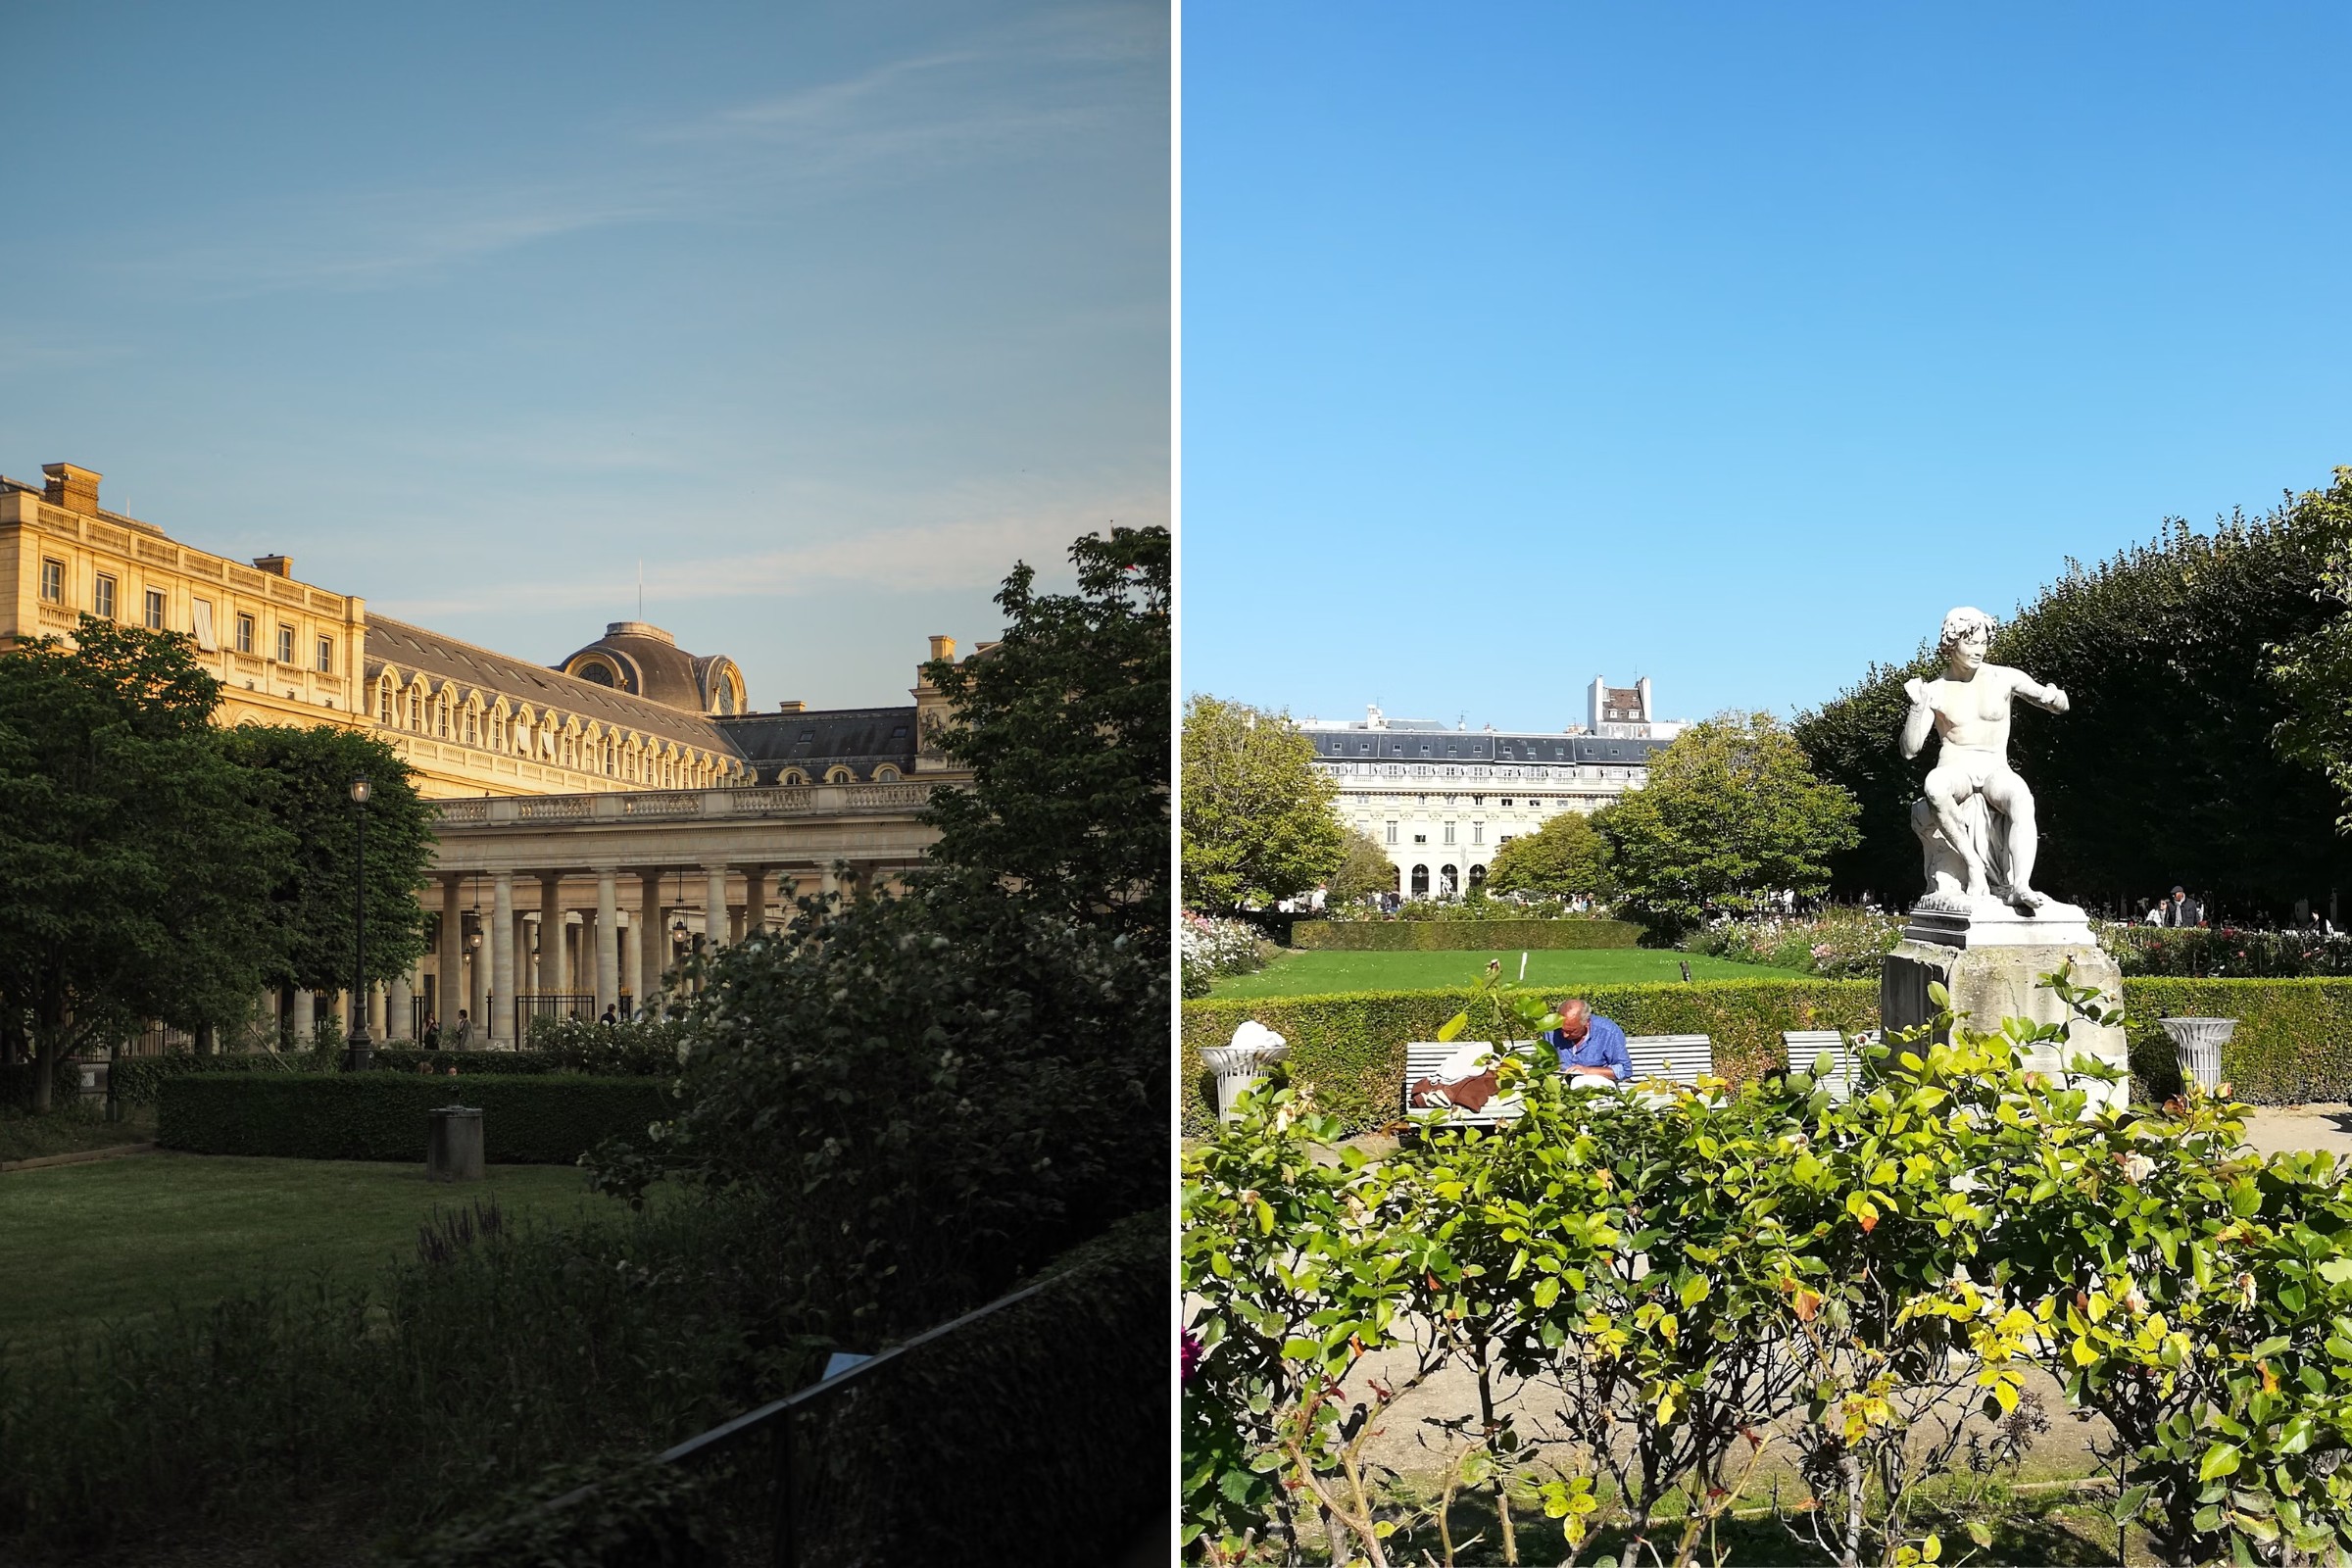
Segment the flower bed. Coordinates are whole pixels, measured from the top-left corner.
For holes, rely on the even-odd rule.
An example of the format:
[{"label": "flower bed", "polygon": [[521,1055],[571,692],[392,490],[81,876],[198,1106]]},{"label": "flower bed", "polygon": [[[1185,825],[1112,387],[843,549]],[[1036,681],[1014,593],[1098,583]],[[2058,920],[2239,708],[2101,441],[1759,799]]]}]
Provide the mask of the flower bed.
[{"label": "flower bed", "polygon": [[1694,932],[1683,945],[1691,952],[1833,978],[1877,978],[1884,956],[1900,940],[1901,918],[1882,911],[1848,906],[1832,906],[1805,916],[1725,917]]},{"label": "flower bed", "polygon": [[1252,973],[1264,968],[1263,940],[1256,928],[1243,921],[1211,918],[1188,910],[1183,912],[1179,940],[1184,998],[1204,997],[1215,980],[1226,976]]}]

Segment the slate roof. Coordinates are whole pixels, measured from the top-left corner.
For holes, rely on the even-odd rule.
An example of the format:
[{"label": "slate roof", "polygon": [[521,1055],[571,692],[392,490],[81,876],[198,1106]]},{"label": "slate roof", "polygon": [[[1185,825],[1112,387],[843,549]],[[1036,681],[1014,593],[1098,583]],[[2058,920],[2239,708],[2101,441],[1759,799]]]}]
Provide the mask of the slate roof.
[{"label": "slate roof", "polygon": [[723,756],[737,750],[717,723],[689,711],[564,674],[556,670],[371,612],[366,638],[366,674],[370,683],[387,662],[407,675],[419,672],[438,679],[451,679],[542,710],[546,708],[673,741]]},{"label": "slate roof", "polygon": [[1654,753],[1671,743],[1658,739],[1450,731],[1398,733],[1393,730],[1307,731],[1319,760],[1378,761],[1646,765]]},{"label": "slate roof", "polygon": [[825,769],[837,764],[849,766],[859,780],[871,779],[874,768],[886,762],[897,767],[903,778],[913,775],[916,750],[916,708],[899,707],[758,713],[717,718],[713,722],[747,763],[757,768],[760,784],[773,784],[784,767],[799,765],[812,782],[821,781]]}]

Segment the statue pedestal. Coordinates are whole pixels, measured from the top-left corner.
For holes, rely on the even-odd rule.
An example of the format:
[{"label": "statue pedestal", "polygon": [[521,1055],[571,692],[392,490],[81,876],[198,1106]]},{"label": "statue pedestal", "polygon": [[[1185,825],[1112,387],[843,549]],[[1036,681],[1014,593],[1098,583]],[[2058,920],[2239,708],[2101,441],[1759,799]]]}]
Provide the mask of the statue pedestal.
[{"label": "statue pedestal", "polygon": [[[2082,908],[2053,903],[2029,916],[1995,901],[1940,895],[1922,900],[1907,921],[1902,942],[1886,956],[1881,975],[1881,1022],[1888,1035],[1926,1023],[1936,1010],[1927,992],[1931,982],[1945,986],[1953,1009],[1973,1031],[1994,1031],[2007,1016],[2071,1025],[2065,1048],[2045,1048],[2025,1057],[2028,1068],[2059,1079],[2074,1056],[2085,1055],[2129,1073],[2129,1044],[2121,1025],[2095,1025],[2075,1015],[2054,992],[2038,984],[2040,977],[2069,964],[2075,984],[2098,987],[2104,1006],[2122,1005],[2121,968],[2097,944]],[[2092,1108],[2123,1106],[2129,1096],[2129,1078],[2111,1085],[2085,1079],[2077,1086],[2092,1091]]]}]

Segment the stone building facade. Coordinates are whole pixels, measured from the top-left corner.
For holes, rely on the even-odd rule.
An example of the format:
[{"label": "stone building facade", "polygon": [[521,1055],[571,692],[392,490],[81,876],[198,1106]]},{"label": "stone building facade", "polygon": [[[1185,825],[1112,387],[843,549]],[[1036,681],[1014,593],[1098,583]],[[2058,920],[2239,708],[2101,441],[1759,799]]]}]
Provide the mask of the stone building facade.
[{"label": "stone building facade", "polygon": [[[514,1041],[533,1010],[603,1008],[645,994],[683,944],[731,941],[760,927],[797,894],[877,884],[917,863],[932,834],[916,818],[931,788],[963,777],[924,744],[947,710],[917,666],[909,705],[817,710],[795,699],[758,712],[740,669],[724,655],[691,655],[659,626],[622,620],[551,667],[368,611],[365,600],[300,581],[283,554],[245,563],[175,542],[156,526],[101,508],[99,472],[64,463],[44,465],[41,485],[0,477],[0,654],[33,636],[71,637],[82,612],[188,636],[224,690],[220,722],[343,726],[378,734],[410,766],[420,794],[445,803],[436,870],[423,902],[434,917],[433,953],[410,975],[368,999],[375,1038],[406,1039],[426,1010],[451,1021],[462,1006],[489,1042]],[[318,1000],[298,993],[284,1002],[298,1035],[312,1028]],[[931,636],[927,659],[955,660],[955,639]],[[515,879],[531,892],[517,914]]]},{"label": "stone building facade", "polygon": [[1610,688],[1597,678],[1590,692],[1590,723],[1554,733],[1473,731],[1436,721],[1390,718],[1373,705],[1362,721],[1300,719],[1297,725],[1314,744],[1316,764],[1339,788],[1333,808],[1343,822],[1380,845],[1395,870],[1395,891],[1409,899],[1456,895],[1484,882],[1499,848],[1564,810],[1591,813],[1645,780],[1650,758],[1682,731],[1682,723],[1653,719],[1647,679],[1631,688]]}]

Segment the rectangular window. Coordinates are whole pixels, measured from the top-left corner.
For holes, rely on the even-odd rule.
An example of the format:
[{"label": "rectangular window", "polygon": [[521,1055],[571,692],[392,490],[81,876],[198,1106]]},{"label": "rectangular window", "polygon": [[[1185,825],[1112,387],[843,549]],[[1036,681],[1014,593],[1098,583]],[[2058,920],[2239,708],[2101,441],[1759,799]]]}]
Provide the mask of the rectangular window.
[{"label": "rectangular window", "polygon": [[393,705],[394,701],[392,689],[388,685],[379,688],[379,706],[378,710],[379,722],[388,727],[393,723]]},{"label": "rectangular window", "polygon": [[164,592],[149,588],[144,595],[144,625],[152,630],[165,630],[166,609],[166,600]]},{"label": "rectangular window", "polygon": [[1484,843],[1483,831],[1484,827],[1483,821],[1476,821],[1472,824],[1473,832],[1471,843],[1475,845]]},{"label": "rectangular window", "polygon": [[1387,821],[1386,826],[1386,843],[1393,845],[1397,844],[1398,834],[1398,824],[1395,821]]},{"label": "rectangular window", "polygon": [[193,633],[200,649],[206,652],[215,652],[219,650],[214,614],[214,605],[205,599],[192,599],[191,604]]},{"label": "rectangular window", "polygon": [[256,625],[254,615],[243,613],[236,615],[235,632],[235,648],[238,653],[252,655],[255,651]]},{"label": "rectangular window", "polygon": [[1450,845],[1456,842],[1456,823],[1448,821],[1444,824],[1444,843]]},{"label": "rectangular window", "polygon": [[45,559],[41,562],[40,578],[40,599],[52,603],[63,602],[64,564],[61,560]]},{"label": "rectangular window", "polygon": [[295,632],[291,626],[282,624],[277,627],[275,660],[280,663],[291,664],[294,661],[294,644]]},{"label": "rectangular window", "polygon": [[316,654],[317,658],[316,668],[318,672],[332,674],[334,667],[334,644],[333,639],[321,636],[317,641]]},{"label": "rectangular window", "polygon": [[98,617],[111,619],[115,616],[116,590],[116,580],[112,575],[100,574],[95,578],[92,612]]}]

